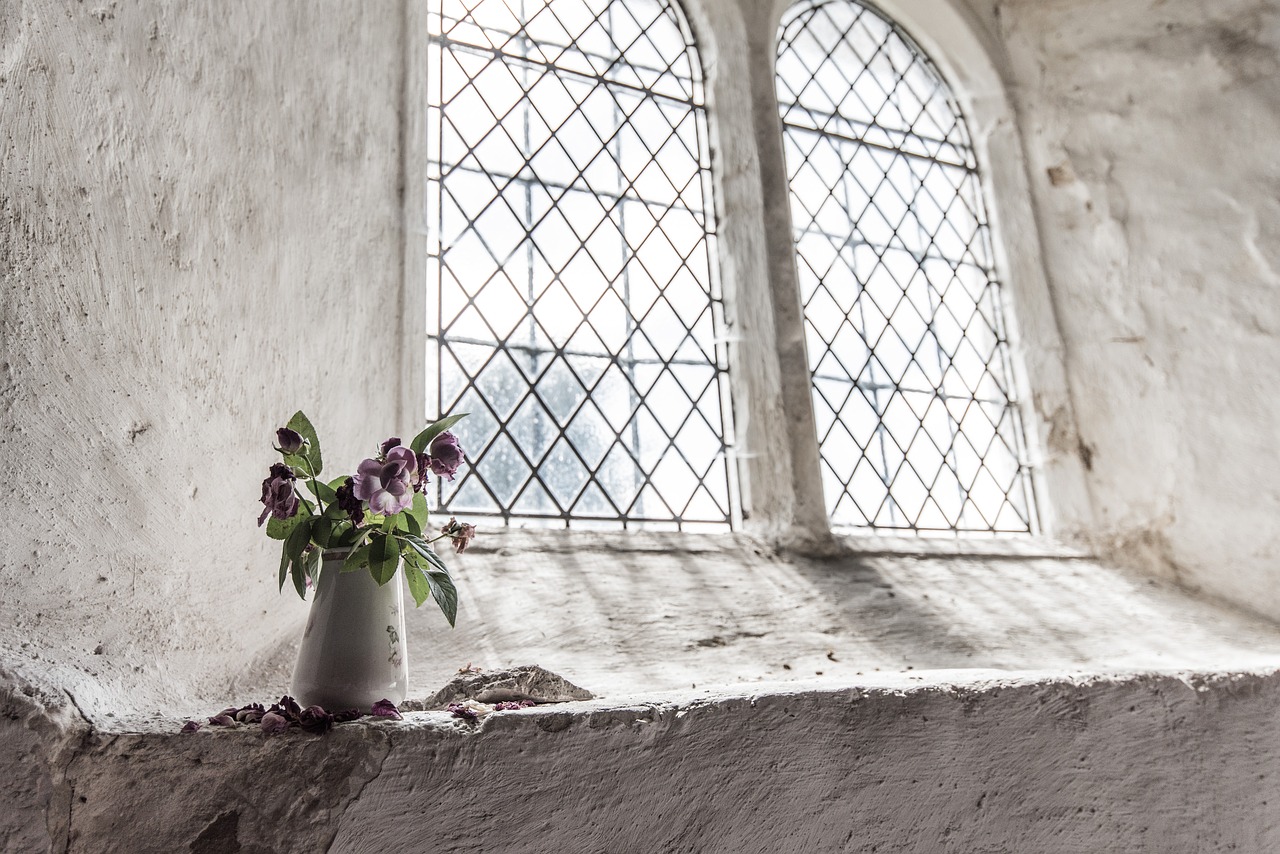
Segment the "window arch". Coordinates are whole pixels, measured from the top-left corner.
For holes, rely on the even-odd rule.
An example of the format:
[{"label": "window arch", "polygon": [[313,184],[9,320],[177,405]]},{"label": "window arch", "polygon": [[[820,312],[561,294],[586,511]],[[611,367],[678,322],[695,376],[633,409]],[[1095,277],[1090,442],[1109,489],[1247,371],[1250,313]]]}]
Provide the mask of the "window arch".
[{"label": "window arch", "polygon": [[815,418],[819,436],[824,495],[834,528],[981,533],[1033,532],[1037,523],[1001,294],[975,154],[962,114],[937,68],[899,27],[873,7],[850,0],[805,0],[790,9],[779,29],[776,86],[781,117]]},{"label": "window arch", "polygon": [[471,411],[458,430],[472,464],[457,483],[440,485],[450,510],[532,523],[688,529],[731,526],[738,514],[721,294],[715,262],[715,234],[701,71],[690,29],[672,0],[436,0],[428,14],[427,203],[427,381],[438,412]]}]

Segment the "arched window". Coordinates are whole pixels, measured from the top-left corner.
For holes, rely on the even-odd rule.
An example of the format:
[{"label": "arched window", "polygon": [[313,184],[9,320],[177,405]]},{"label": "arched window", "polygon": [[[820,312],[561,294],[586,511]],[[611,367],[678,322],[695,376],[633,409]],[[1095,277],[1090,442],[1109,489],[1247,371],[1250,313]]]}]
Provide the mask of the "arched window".
[{"label": "arched window", "polygon": [[873,7],[845,0],[806,0],[789,10],[780,27],[776,84],[781,113],[809,364],[828,512],[834,527],[977,533],[1031,532],[1037,524],[998,281],[977,163],[963,117],[939,71],[903,31]]},{"label": "arched window", "polygon": [[458,430],[471,464],[457,483],[442,485],[450,511],[537,523],[592,527],[725,528],[737,515],[721,292],[717,278],[702,76],[691,32],[671,0],[437,0],[429,13],[428,84],[428,392],[437,412],[471,412]]}]

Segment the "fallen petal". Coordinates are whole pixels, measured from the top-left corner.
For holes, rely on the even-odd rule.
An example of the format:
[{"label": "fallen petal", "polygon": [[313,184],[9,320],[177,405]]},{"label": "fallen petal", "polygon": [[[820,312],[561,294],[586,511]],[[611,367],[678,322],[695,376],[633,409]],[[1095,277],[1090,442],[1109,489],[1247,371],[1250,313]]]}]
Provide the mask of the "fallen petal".
[{"label": "fallen petal", "polygon": [[388,699],[383,699],[373,704],[370,714],[377,717],[383,717],[401,720],[402,716],[399,712],[397,706]]},{"label": "fallen petal", "polygon": [[274,712],[268,712],[261,718],[260,727],[264,733],[271,734],[276,734],[281,733],[289,728],[290,722],[283,716]]}]

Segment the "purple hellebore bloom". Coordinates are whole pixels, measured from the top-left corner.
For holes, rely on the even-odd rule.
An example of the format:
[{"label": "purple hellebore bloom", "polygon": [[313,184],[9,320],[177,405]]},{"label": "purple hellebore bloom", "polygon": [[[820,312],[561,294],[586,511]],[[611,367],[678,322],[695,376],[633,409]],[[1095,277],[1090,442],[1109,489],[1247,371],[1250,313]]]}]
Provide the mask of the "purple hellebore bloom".
[{"label": "purple hellebore bloom", "polygon": [[398,711],[396,705],[387,699],[383,699],[373,704],[370,714],[376,717],[383,717],[401,720],[402,716]]},{"label": "purple hellebore bloom", "polygon": [[196,721],[188,719],[181,729],[181,733],[190,733],[198,731],[202,725]]},{"label": "purple hellebore bloom", "polygon": [[269,515],[281,519],[291,518],[298,512],[299,500],[294,489],[295,476],[289,467],[281,463],[271,465],[269,476],[262,482],[262,494],[260,500],[265,508],[258,520],[259,527],[263,524]]},{"label": "purple hellebore bloom", "polygon": [[289,728],[290,724],[289,720],[282,715],[275,712],[267,712],[263,716],[260,722],[260,727],[263,732],[269,734],[276,734],[284,732]]},{"label": "purple hellebore bloom", "polygon": [[401,441],[399,437],[391,437],[384,441],[380,446],[380,455],[385,458],[386,456],[392,449],[401,445]]},{"label": "purple hellebore bloom", "polygon": [[388,516],[403,511],[412,505],[413,491],[412,484],[417,471],[417,456],[408,448],[399,445],[387,452],[385,463],[374,459],[366,459],[360,463],[354,481],[354,493],[356,497],[367,503],[373,512]]},{"label": "purple hellebore bloom", "polygon": [[303,448],[305,441],[299,433],[286,427],[277,429],[277,442],[279,450],[287,454],[296,454]]},{"label": "purple hellebore bloom", "polygon": [[428,450],[431,469],[436,475],[445,477],[452,482],[457,471],[463,460],[464,452],[460,445],[457,437],[450,431],[445,431],[433,439]]}]

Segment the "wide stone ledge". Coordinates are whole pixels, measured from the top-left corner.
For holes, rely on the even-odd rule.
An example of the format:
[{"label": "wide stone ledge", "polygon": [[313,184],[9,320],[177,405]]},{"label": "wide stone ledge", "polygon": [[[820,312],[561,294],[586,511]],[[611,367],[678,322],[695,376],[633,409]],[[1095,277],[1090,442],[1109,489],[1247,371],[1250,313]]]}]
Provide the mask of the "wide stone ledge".
[{"label": "wide stone ledge", "polygon": [[[65,728],[62,742],[46,733],[45,821],[19,834],[11,825],[4,850],[107,851],[635,851],[1280,851],[1280,673],[1138,673],[1065,677],[1047,673],[938,672],[884,675],[855,685],[770,684],[743,691],[670,694],[568,704],[491,714],[472,726],[440,712],[412,713],[403,722],[356,722],[319,737],[297,732],[271,737],[253,727],[180,734],[178,718],[149,733]],[[3,731],[21,730],[10,715]],[[6,754],[6,763],[36,758]]]}]

